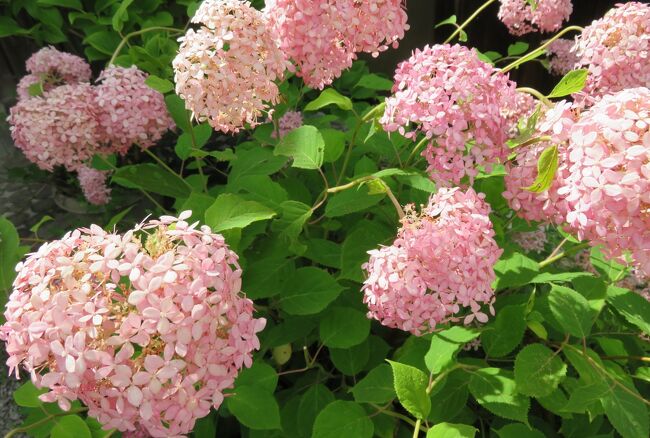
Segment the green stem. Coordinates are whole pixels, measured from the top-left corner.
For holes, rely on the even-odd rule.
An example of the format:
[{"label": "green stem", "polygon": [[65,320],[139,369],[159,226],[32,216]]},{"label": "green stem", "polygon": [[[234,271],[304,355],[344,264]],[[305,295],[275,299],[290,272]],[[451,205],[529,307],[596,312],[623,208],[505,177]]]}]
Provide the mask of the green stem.
[{"label": "green stem", "polygon": [[402,220],[405,216],[404,210],[403,210],[401,205],[395,196],[390,188],[387,184],[383,183],[385,189],[388,196],[392,203],[395,208],[400,220]]},{"label": "green stem", "polygon": [[520,87],[515,90],[517,91],[529,94],[535,97],[542,102],[547,106],[553,106],[553,104],[549,99],[536,89],[528,87]]},{"label": "green stem", "polygon": [[146,154],[147,154],[153,158],[156,162],[168,172],[182,180],[185,185],[190,189],[190,192],[194,188],[186,181],[176,172],[167,165],[163,160],[158,157],[152,152],[147,148],[143,148]]},{"label": "green stem", "polygon": [[575,31],[581,32],[585,29],[579,26],[569,26],[558,33],[536,49],[508,65],[501,70],[501,73],[505,73],[532,59],[536,58],[540,54],[553,42],[568,32]]},{"label": "green stem", "polygon": [[421,423],[421,419],[417,419],[417,420],[414,426],[413,437],[414,438],[418,438],[420,430]]},{"label": "green stem", "polygon": [[371,180],[375,178],[376,177],[370,176],[366,176],[354,180],[349,183],[342,185],[330,188],[327,191],[327,193],[335,193],[346,190],[355,186],[363,182]]},{"label": "green stem", "polygon": [[177,33],[183,33],[185,30],[175,28],[155,26],[151,27],[132,32],[124,36],[121,41],[118,45],[114,52],[107,65],[108,66],[112,65],[120,52],[128,42],[130,38],[141,35],[148,32],[153,31],[165,31]]},{"label": "green stem", "polygon": [[497,0],[488,0],[481,6],[467,19],[458,27],[456,29],[444,42],[446,44],[450,42],[468,25],[485,9]]},{"label": "green stem", "polygon": [[10,438],[16,434],[28,431],[34,428],[47,423],[57,417],[75,414],[85,412],[89,409],[86,408],[82,408],[75,410],[71,411],[52,414],[26,426],[22,427],[15,428],[9,431],[3,438]]},{"label": "green stem", "polygon": [[543,261],[539,263],[540,269],[545,267],[565,257],[565,256],[575,254],[579,250],[589,247],[589,242],[584,242],[573,247],[559,254],[549,257]]}]

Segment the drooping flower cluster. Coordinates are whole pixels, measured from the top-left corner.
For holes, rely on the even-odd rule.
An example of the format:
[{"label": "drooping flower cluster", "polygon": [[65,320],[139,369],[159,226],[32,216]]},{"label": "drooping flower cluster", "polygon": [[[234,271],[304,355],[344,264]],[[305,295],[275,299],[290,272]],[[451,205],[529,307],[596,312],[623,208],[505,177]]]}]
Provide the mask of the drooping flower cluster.
[{"label": "drooping flower cluster", "polygon": [[99,112],[99,122],[106,137],[106,141],[111,143],[116,153],[125,154],[134,143],[143,148],[148,148],[157,143],[168,130],[174,129],[175,125],[167,112],[165,102],[162,94],[148,86],[144,83],[148,75],[134,66],[127,68],[111,66],[102,72],[98,79],[95,102]]},{"label": "drooping flower cluster", "polygon": [[432,196],[420,215],[411,210],[404,219],[393,245],[370,251],[370,259],[363,267],[367,272],[367,279],[363,285],[364,301],[369,307],[369,316],[378,320],[385,326],[397,328],[419,335],[430,332],[440,323],[462,319],[467,325],[475,320],[484,323],[488,318],[482,307],[487,304],[491,314],[494,297],[491,285],[495,277],[493,267],[502,252],[494,240],[494,232],[489,217],[490,207],[484,200],[484,195],[478,194],[471,188],[464,192],[458,188],[441,188],[438,193]]},{"label": "drooping flower cluster", "polygon": [[558,193],[566,198],[568,205],[567,221],[577,233],[579,238],[590,240],[594,246],[603,244],[603,253],[610,258],[621,257],[628,250],[634,261],[645,275],[650,274],[650,90],[646,88],[635,88],[608,95],[582,114],[580,119],[572,128],[568,151],[568,175]]},{"label": "drooping flower cluster", "polygon": [[63,409],[69,409],[71,400],[80,399],[89,409],[88,413],[109,429],[114,427],[121,431],[144,429],[154,437],[176,436],[190,432],[196,420],[208,414],[211,406],[219,407],[224,398],[223,391],[232,386],[239,369],[252,363],[251,352],[260,347],[256,333],[263,329],[266,320],[253,318],[253,303],[240,294],[241,273],[235,253],[229,249],[221,235],[215,234],[206,226],[197,229],[185,221],[192,213],[184,212],[177,218],[166,216],[139,226],[121,235],[106,232],[96,225],[67,233],[62,239],[45,244],[18,266],[18,274],[5,312],[6,322],[0,329],[0,337],[6,341],[9,369],[18,376],[18,367],[22,365],[28,370],[35,385],[50,390],[39,397],[46,402],[57,401]]},{"label": "drooping flower cluster", "polygon": [[540,252],[544,251],[547,240],[546,232],[544,226],[540,226],[537,230],[526,232],[518,232],[513,234],[512,238],[514,242],[527,252]]},{"label": "drooping flower cluster", "polygon": [[572,0],[500,0],[501,5],[498,14],[498,18],[507,26],[510,33],[517,36],[537,31],[544,32],[553,32],[560,29],[564,21],[568,20],[573,10]]},{"label": "drooping flower cluster", "polygon": [[546,50],[548,54],[551,73],[558,75],[564,75],[575,68],[578,59],[573,49],[575,45],[575,41],[573,40],[560,38],[554,41],[548,46]]},{"label": "drooping flower cluster", "polygon": [[[503,194],[509,205],[519,217],[531,221],[560,223],[564,222],[567,210],[566,201],[558,192],[567,175],[568,167],[566,155],[567,145],[571,128],[575,122],[576,116],[570,102],[562,101],[546,111],[538,126],[533,138],[548,137],[548,140],[517,147],[514,161],[507,164],[508,173],[505,177],[505,184],[506,190]],[[538,176],[538,162],[541,154],[548,148],[556,145],[558,153],[558,168],[556,172],[554,181],[548,189],[540,193],[536,193],[525,189],[532,185]]]},{"label": "drooping flower cluster", "polygon": [[275,34],[283,53],[297,65],[296,74],[301,77],[308,86],[321,89],[329,84],[351,65],[359,51],[375,54],[387,49],[389,45],[395,47],[408,28],[407,19],[402,0],[267,0],[264,12]]},{"label": "drooping flower cluster", "polygon": [[26,69],[28,74],[19,81],[17,92],[19,99],[25,99],[31,97],[30,87],[39,84],[39,94],[61,85],[68,84],[73,84],[90,81],[91,75],[91,69],[87,62],[80,57],[67,53],[59,51],[53,47],[45,47],[32,55],[26,62]]},{"label": "drooping flower cluster", "polygon": [[286,63],[261,12],[253,8],[248,1],[234,0],[206,0],[201,5],[192,19],[192,23],[200,23],[201,27],[197,31],[190,29],[182,39],[179,52],[173,62],[175,74],[176,91],[185,101],[186,108],[192,111],[198,121],[208,121],[213,128],[226,132],[237,132],[247,124],[256,125],[260,116],[269,108],[267,102],[278,103],[279,91],[275,81],[283,76]]},{"label": "drooping flower cluster", "polygon": [[110,197],[111,189],[107,187],[106,180],[109,174],[105,171],[100,171],[84,165],[77,169],[78,175],[78,180],[85,197],[91,204],[98,205],[103,205],[110,202]]},{"label": "drooping flower cluster", "polygon": [[[423,154],[428,160],[430,176],[441,186],[457,185],[466,174],[471,180],[479,171],[478,166],[485,166],[487,171],[494,164],[503,162],[508,153],[506,144],[511,126],[506,108],[515,108],[517,96],[514,83],[505,74],[496,74],[492,66],[480,60],[475,52],[463,46],[435,45],[416,50],[411,58],[399,65],[395,75],[394,95],[386,99],[386,110],[380,121],[387,132],[397,131],[414,140],[418,133],[424,133],[431,141]],[[466,143],[472,143],[467,152]]]},{"label": "drooping flower cluster", "polygon": [[626,2],[618,5],[607,12],[603,18],[594,21],[591,25],[587,26],[577,40],[575,49],[578,60],[578,65],[589,70],[587,83],[580,97],[584,100],[590,101],[601,96],[619,91],[626,88],[643,87],[650,87],[650,70],[647,66],[650,62],[650,5],[638,2]]}]

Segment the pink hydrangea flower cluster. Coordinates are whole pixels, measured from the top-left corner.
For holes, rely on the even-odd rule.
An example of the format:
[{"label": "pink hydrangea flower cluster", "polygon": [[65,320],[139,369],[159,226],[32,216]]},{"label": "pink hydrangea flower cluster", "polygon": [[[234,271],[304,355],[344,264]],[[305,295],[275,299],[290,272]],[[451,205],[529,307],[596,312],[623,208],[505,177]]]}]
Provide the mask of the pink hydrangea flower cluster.
[{"label": "pink hydrangea flower cluster", "polygon": [[517,92],[514,106],[509,108],[502,108],[502,114],[507,118],[507,122],[509,126],[508,137],[510,138],[514,138],[518,136],[520,132],[520,123],[525,124],[529,117],[535,112],[538,102],[532,95],[524,92]]},{"label": "pink hydrangea flower cluster", "polygon": [[553,32],[560,29],[564,21],[568,20],[573,10],[572,0],[526,0],[525,0],[500,0],[501,5],[498,13],[498,17],[507,27],[510,33],[517,36],[537,31],[544,32]]},{"label": "pink hydrangea flower cluster", "polygon": [[587,26],[577,40],[575,49],[578,60],[578,65],[589,70],[589,75],[587,83],[580,96],[581,100],[590,102],[595,98],[628,88],[641,87],[650,87],[650,70],[647,66],[650,62],[650,5],[639,2],[626,2],[618,5],[606,13],[604,17]]},{"label": "pink hydrangea flower cluster", "polygon": [[127,68],[110,66],[101,73],[98,79],[95,102],[99,112],[99,123],[106,136],[106,141],[110,142],[117,153],[125,154],[132,145],[136,144],[142,148],[149,148],[158,142],[167,131],[176,128],[174,123],[167,111],[163,95],[144,83],[148,75],[134,66]]},{"label": "pink hydrangea flower cluster", "polygon": [[[516,85],[505,74],[495,74],[494,67],[480,60],[474,50],[458,45],[435,45],[416,50],[410,58],[398,66],[395,76],[394,95],[386,99],[385,113],[380,121],[387,132],[398,131],[412,140],[421,132],[431,141],[423,154],[429,163],[428,170],[433,180],[440,185],[446,186],[458,184],[465,175],[471,179],[479,172],[478,166],[484,166],[488,172],[491,165],[503,162],[509,152],[506,143],[512,123],[505,108],[515,108],[517,98]],[[466,143],[471,143],[471,148],[466,152]]]},{"label": "pink hydrangea flower cluster", "polygon": [[201,5],[192,19],[192,23],[200,23],[201,27],[197,31],[190,29],[182,39],[179,52],[173,62],[175,74],[176,91],[185,101],[186,108],[192,111],[198,121],[208,121],[213,128],[226,132],[237,132],[247,124],[253,126],[258,124],[258,119],[268,108],[267,102],[277,103],[280,95],[275,80],[283,77],[286,63],[261,12],[253,8],[248,1],[232,0],[206,0]]},{"label": "pink hydrangea flower cluster", "polygon": [[267,0],[264,12],[278,40],[281,49],[297,66],[297,75],[301,77],[308,86],[321,89],[328,85],[346,69],[350,67],[359,52],[366,52],[375,55],[391,46],[395,47],[408,28],[407,17],[402,0]]},{"label": "pink hydrangea flower cluster", "polygon": [[[298,111],[288,111],[279,119],[278,124],[279,137],[281,138],[293,130],[303,125],[303,120],[302,113]],[[273,135],[274,139],[277,134],[274,131]]]},{"label": "pink hydrangea flower cluster", "polygon": [[369,307],[369,317],[377,319],[385,326],[396,328],[419,335],[433,331],[438,324],[463,318],[464,323],[468,324],[475,320],[484,323],[489,319],[482,306],[487,305],[493,315],[494,294],[491,285],[495,278],[493,267],[502,253],[494,239],[494,232],[489,217],[490,207],[484,200],[484,194],[477,194],[471,187],[465,192],[458,188],[441,188],[438,193],[432,196],[420,215],[410,209],[394,242],[391,246],[369,251],[370,259],[363,267],[367,272],[367,278],[363,285],[364,301]]},{"label": "pink hydrangea flower cluster", "polygon": [[650,275],[650,183],[650,90],[646,88],[634,88],[605,96],[587,111],[582,114],[580,119],[572,128],[568,151],[569,173],[558,193],[566,198],[568,205],[567,221],[577,233],[579,238],[590,240],[593,245],[603,245],[603,253],[610,258],[621,257],[628,251],[644,275]]},{"label": "pink hydrangea flower cluster", "polygon": [[552,42],[546,49],[549,59],[550,69],[551,73],[562,76],[575,68],[578,58],[574,50],[575,42],[574,40],[560,38]]},{"label": "pink hydrangea flower cluster", "polygon": [[[562,100],[546,111],[538,125],[537,130],[533,137],[549,137],[550,140],[517,147],[514,162],[508,162],[506,166],[508,173],[505,177],[505,186],[506,190],[503,194],[509,205],[516,213],[520,217],[529,221],[550,222],[558,224],[564,222],[567,210],[566,200],[558,192],[568,174],[568,167],[566,153],[570,129],[576,121],[576,115],[571,103]],[[538,174],[538,164],[539,158],[543,151],[553,145],[558,146],[559,164],[554,181],[549,189],[540,193],[535,193],[525,189],[533,184]]]},{"label": "pink hydrangea flower cluster", "polygon": [[178,218],[166,216],[138,226],[122,235],[107,232],[95,225],[67,233],[62,239],[45,244],[16,268],[18,272],[5,314],[6,322],[0,329],[0,337],[6,341],[9,369],[18,376],[18,366],[24,365],[36,387],[49,389],[40,398],[47,402],[58,402],[62,409],[69,410],[72,400],[79,399],[89,408],[88,414],[96,418],[107,429],[115,428],[121,431],[146,430],[152,437],[170,437],[190,433],[197,419],[209,414],[211,406],[218,407],[224,399],[223,390],[232,387],[239,370],[252,364],[251,352],[260,347],[256,333],[264,328],[265,320],[253,318],[253,303],[241,294],[241,272],[236,254],[228,248],[222,236],[211,232],[210,227],[186,223],[192,212],[184,212]]},{"label": "pink hydrangea flower cluster", "polygon": [[527,252],[535,252],[540,253],[544,251],[547,240],[546,230],[544,226],[540,226],[537,230],[526,232],[518,232],[513,234],[512,238],[514,242]]},{"label": "pink hydrangea flower cluster", "polygon": [[108,172],[95,169],[84,165],[77,170],[78,174],[78,180],[85,197],[91,204],[98,205],[104,205],[110,202],[110,197],[111,189],[107,187],[106,181],[108,174]]},{"label": "pink hydrangea flower cluster", "polygon": [[40,82],[43,91],[47,91],[57,86],[65,84],[74,84],[82,82],[88,82],[91,77],[91,70],[89,64],[83,59],[75,55],[59,51],[53,47],[45,47],[32,55],[26,62],[26,67],[28,74],[19,81],[17,92],[19,99],[30,98],[29,87]]}]

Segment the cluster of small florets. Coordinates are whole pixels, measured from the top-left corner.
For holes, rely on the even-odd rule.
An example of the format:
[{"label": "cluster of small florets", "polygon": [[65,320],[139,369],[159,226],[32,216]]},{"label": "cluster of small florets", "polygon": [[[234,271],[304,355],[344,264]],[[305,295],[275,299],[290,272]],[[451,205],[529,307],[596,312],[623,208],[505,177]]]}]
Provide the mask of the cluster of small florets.
[{"label": "cluster of small florets", "polygon": [[628,88],[641,87],[650,87],[650,70],[647,66],[650,62],[650,5],[638,2],[628,2],[619,5],[607,12],[603,18],[594,21],[591,25],[587,26],[577,40],[575,49],[578,60],[578,65],[588,69],[589,73],[587,83],[580,96],[581,100],[588,100],[590,104],[593,99]]},{"label": "cluster of small florets", "polygon": [[[19,99],[24,99],[28,98],[34,94],[41,94],[55,87],[66,84],[73,84],[90,81],[91,75],[91,69],[87,62],[80,57],[67,53],[59,51],[52,47],[45,47],[32,55],[26,62],[26,69],[28,74],[20,80],[17,88],[17,92]],[[36,86],[39,92],[35,93],[30,92],[31,86]]]},{"label": "cluster of small florets", "polygon": [[143,148],[148,148],[157,143],[168,130],[174,129],[175,125],[167,113],[165,102],[162,94],[146,85],[146,74],[134,66],[127,68],[112,66],[104,70],[98,78],[95,101],[99,112],[99,122],[109,142],[117,153],[124,154],[134,143]]},{"label": "cluster of small florets", "polygon": [[537,230],[525,232],[517,232],[513,234],[512,238],[514,242],[527,252],[535,252],[540,253],[544,251],[547,240],[546,230],[544,226],[539,226]]},{"label": "cluster of small florets", "polygon": [[574,69],[578,60],[578,58],[574,50],[575,42],[574,40],[560,38],[552,42],[546,49],[548,55],[550,70],[554,75],[563,75]]},{"label": "cluster of small florets", "polygon": [[[441,186],[458,185],[465,175],[472,180],[482,165],[489,171],[492,164],[502,163],[509,152],[506,143],[512,123],[503,108],[515,108],[517,96],[514,83],[505,74],[495,74],[494,67],[480,60],[475,52],[463,46],[435,45],[416,50],[412,57],[399,65],[396,72],[393,96],[386,99],[386,110],[380,121],[387,132],[398,131],[412,140],[421,132],[431,141],[423,154],[428,159],[430,176]],[[472,146],[467,150],[468,142]]]},{"label": "cluster of small florets", "polygon": [[[561,101],[547,111],[538,124],[536,132],[532,138],[548,137],[548,140],[538,142],[528,145],[516,147],[516,157],[506,165],[508,173],[505,177],[505,184],[506,190],[503,195],[518,216],[530,221],[561,223],[565,221],[567,209],[566,200],[557,192],[563,183],[568,171],[566,153],[570,130],[577,118],[570,102]],[[538,175],[538,161],[543,151],[552,146],[556,146],[558,150],[558,166],[553,183],[545,192],[537,193],[527,190],[534,182]]]},{"label": "cluster of small florets", "polygon": [[279,134],[280,139],[287,134],[293,130],[298,128],[303,125],[303,120],[302,113],[298,111],[288,111],[278,120],[278,133],[273,132],[274,139],[277,134]]},{"label": "cluster of small florets", "polygon": [[491,314],[494,295],[491,285],[495,278],[493,267],[502,252],[494,240],[494,232],[489,218],[490,208],[483,196],[470,188],[465,192],[458,188],[442,188],[434,195],[420,214],[410,210],[405,218],[394,243],[390,246],[370,251],[370,259],[363,267],[367,272],[367,279],[363,285],[364,301],[369,307],[369,316],[378,320],[384,325],[404,330],[419,335],[433,331],[438,324],[462,319],[466,325],[475,320],[484,323],[489,319],[483,308],[487,305]]},{"label": "cluster of small florets", "polygon": [[232,0],[206,0],[201,4],[191,22],[202,24],[197,31],[191,29],[182,37],[179,52],[173,62],[175,74],[176,91],[185,101],[186,108],[192,111],[198,121],[207,121],[215,129],[225,132],[237,132],[247,124],[254,127],[268,107],[268,103],[275,104],[281,95],[275,81],[283,76],[286,63],[261,12],[253,8],[248,1]]},{"label": "cluster of small florets", "polygon": [[500,0],[501,5],[498,14],[498,18],[507,26],[510,33],[517,36],[536,31],[545,32],[553,32],[560,29],[564,21],[568,20],[573,10],[572,0]]},{"label": "cluster of small florets", "polygon": [[589,239],[593,245],[602,245],[604,254],[611,258],[622,257],[626,251],[630,252],[634,261],[645,275],[650,275],[650,154],[650,90],[646,88],[634,88],[605,96],[581,116],[580,120],[572,127],[568,151],[568,174],[558,192],[568,203],[567,221],[581,239]]},{"label": "cluster of small florets", "polygon": [[520,133],[520,127],[525,126],[528,120],[534,113],[539,103],[531,94],[523,92],[517,92],[516,96],[515,105],[511,107],[502,108],[502,114],[506,117],[509,128],[508,135],[509,138],[516,138]]},{"label": "cluster of small florets", "polygon": [[301,77],[308,86],[321,89],[329,84],[351,65],[359,52],[367,52],[375,55],[391,46],[395,47],[408,28],[407,19],[402,0],[267,0],[264,12],[276,36],[281,49],[288,59],[292,60],[297,67],[296,74]]},{"label": "cluster of small florets", "polygon": [[122,235],[106,232],[96,225],[67,233],[62,239],[45,244],[17,267],[18,273],[5,313],[6,322],[0,329],[0,337],[6,341],[9,369],[17,375],[21,365],[29,372],[35,385],[50,390],[39,397],[45,402],[57,402],[63,410],[69,410],[72,400],[79,399],[89,408],[88,414],[96,419],[107,429],[115,428],[121,431],[145,430],[153,437],[167,437],[190,433],[197,419],[209,414],[211,406],[219,407],[224,398],[223,390],[232,387],[239,370],[252,364],[251,352],[260,347],[256,333],[263,329],[266,320],[253,318],[253,303],[241,295],[241,273],[236,254],[227,247],[222,236],[214,233],[206,225],[198,229],[184,221],[192,214],[186,211],[178,218],[166,217],[138,226]]},{"label": "cluster of small florets", "polygon": [[82,166],[77,169],[78,181],[85,197],[89,203],[96,205],[104,205],[110,202],[111,189],[107,185],[106,180],[108,176],[108,172],[99,170],[86,166]]}]

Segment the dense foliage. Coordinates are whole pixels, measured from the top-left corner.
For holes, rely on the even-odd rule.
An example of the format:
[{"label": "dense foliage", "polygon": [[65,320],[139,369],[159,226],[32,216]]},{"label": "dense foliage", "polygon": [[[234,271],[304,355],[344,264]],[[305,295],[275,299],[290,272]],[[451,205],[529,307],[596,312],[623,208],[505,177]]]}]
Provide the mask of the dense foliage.
[{"label": "dense foliage", "polygon": [[[27,381],[13,394],[25,421],[6,436],[24,433],[34,437],[316,437],[605,437],[644,438],[650,435],[650,288],[650,7],[637,1],[618,5],[587,28],[563,27],[575,6],[568,0],[501,0],[498,17],[513,35],[556,31],[537,50],[515,39],[505,55],[473,49],[464,27],[495,0],[489,0],[461,25],[454,16],[437,25],[454,29],[446,42],[421,48],[399,65],[392,79],[371,72],[359,55],[381,56],[408,33],[408,13],[401,0],[204,0],[19,0],[1,3],[0,37],[30,38],[43,48],[30,57],[8,120],[14,143],[34,165],[33,177],[54,180],[98,221],[44,242],[37,233],[51,217],[29,225],[34,236],[20,236],[12,222],[0,216],[0,285],[6,305],[0,337],[5,342],[10,373]],[[550,94],[518,86],[507,73],[532,60],[542,61],[559,79]]]}]

